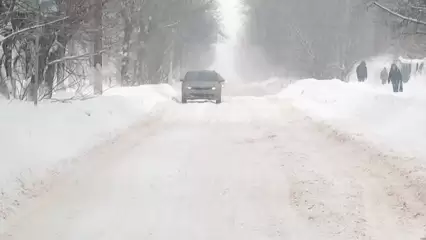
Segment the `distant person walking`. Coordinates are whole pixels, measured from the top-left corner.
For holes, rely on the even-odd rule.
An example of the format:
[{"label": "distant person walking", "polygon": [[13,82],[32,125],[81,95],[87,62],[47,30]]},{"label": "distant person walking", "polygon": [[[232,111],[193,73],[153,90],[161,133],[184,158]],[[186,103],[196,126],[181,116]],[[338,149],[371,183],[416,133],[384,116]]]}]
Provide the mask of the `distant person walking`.
[{"label": "distant person walking", "polygon": [[364,61],[362,61],[358,66],[356,69],[356,71],[357,77],[359,82],[364,82],[367,78],[367,71],[366,62]]},{"label": "distant person walking", "polygon": [[384,67],[380,74],[380,78],[382,82],[383,85],[385,85],[388,81],[389,76],[387,75],[389,75],[386,67]]},{"label": "distant person walking", "polygon": [[389,72],[388,81],[388,83],[392,82],[393,90],[393,92],[403,92],[403,85],[402,76],[401,72],[395,63],[393,63]]}]

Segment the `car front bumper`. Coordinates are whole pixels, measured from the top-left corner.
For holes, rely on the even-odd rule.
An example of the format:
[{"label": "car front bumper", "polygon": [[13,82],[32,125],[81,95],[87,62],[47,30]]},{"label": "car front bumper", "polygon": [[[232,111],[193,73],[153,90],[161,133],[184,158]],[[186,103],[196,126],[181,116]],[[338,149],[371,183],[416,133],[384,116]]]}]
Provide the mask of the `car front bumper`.
[{"label": "car front bumper", "polygon": [[220,92],[216,90],[195,90],[190,89],[183,91],[183,97],[186,99],[190,100],[201,99],[214,100],[219,98],[220,96]]}]

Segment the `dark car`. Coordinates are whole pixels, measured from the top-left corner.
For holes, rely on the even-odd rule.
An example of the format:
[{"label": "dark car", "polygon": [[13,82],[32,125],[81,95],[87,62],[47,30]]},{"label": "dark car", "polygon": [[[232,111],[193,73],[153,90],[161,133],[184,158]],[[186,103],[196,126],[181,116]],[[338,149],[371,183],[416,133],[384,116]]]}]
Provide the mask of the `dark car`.
[{"label": "dark car", "polygon": [[214,100],[218,104],[222,102],[222,87],[225,80],[215,71],[205,70],[200,71],[191,71],[187,72],[185,76],[182,80],[182,103],[187,103],[188,100],[199,100],[197,99]]}]

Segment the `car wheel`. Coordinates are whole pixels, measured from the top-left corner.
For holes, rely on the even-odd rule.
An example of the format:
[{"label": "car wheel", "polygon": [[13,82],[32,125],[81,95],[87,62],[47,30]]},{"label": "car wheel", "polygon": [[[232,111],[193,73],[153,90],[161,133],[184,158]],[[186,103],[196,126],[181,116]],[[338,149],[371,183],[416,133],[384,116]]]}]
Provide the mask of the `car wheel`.
[{"label": "car wheel", "polygon": [[187,99],[186,98],[182,98],[182,101],[180,101],[184,104],[188,103],[187,102]]},{"label": "car wheel", "polygon": [[216,104],[220,104],[222,101],[220,98],[216,100]]}]

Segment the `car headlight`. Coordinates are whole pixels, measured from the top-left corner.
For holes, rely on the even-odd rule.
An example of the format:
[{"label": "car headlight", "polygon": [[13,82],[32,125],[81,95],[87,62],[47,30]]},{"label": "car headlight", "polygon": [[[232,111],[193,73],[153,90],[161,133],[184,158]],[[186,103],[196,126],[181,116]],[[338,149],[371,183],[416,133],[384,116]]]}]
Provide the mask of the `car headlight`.
[{"label": "car headlight", "polygon": [[187,89],[192,89],[192,87],[188,86]]},{"label": "car headlight", "polygon": [[216,90],[216,87],[212,87],[212,90]]}]

